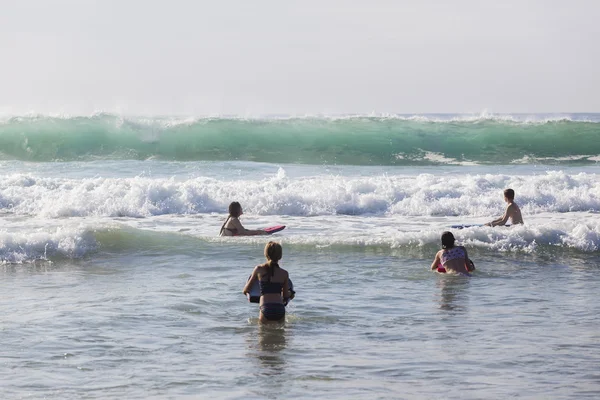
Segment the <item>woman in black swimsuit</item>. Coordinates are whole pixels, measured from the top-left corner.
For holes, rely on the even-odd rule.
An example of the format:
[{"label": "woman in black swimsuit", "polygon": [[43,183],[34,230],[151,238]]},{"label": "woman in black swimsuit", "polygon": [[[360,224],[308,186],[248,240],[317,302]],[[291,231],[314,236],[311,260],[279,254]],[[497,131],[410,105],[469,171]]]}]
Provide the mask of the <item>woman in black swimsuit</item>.
[{"label": "woman in black swimsuit", "polygon": [[243,289],[243,293],[247,294],[252,286],[254,281],[258,279],[261,293],[259,321],[263,322],[274,321],[282,321],[285,317],[285,306],[283,300],[285,298],[293,299],[294,295],[289,288],[289,276],[288,272],[280,267],[278,263],[282,256],[282,247],[279,243],[271,241],[265,247],[264,252],[267,262],[261,265],[255,267],[250,278]]},{"label": "woman in black swimsuit", "polygon": [[232,202],[229,206],[229,215],[227,219],[221,228],[219,236],[238,236],[261,235],[267,235],[268,233],[263,230],[249,230],[244,228],[240,222],[239,218],[243,213],[242,207],[239,202]]}]

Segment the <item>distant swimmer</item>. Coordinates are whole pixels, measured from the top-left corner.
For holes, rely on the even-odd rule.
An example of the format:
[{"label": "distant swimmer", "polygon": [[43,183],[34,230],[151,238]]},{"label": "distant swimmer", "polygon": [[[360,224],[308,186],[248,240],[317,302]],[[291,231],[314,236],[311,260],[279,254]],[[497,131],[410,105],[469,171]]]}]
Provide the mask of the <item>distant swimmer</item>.
[{"label": "distant swimmer", "polygon": [[512,225],[519,224],[524,224],[520,208],[514,201],[515,193],[513,189],[505,189],[504,192],[504,200],[508,205],[505,212],[503,216],[484,225],[493,227],[496,226],[504,226],[510,218]]},{"label": "distant swimmer", "polygon": [[265,235],[270,234],[263,230],[251,230],[245,229],[239,220],[239,218],[243,213],[242,207],[239,202],[232,202],[229,206],[229,215],[226,221],[222,226],[220,231],[219,236],[242,236],[261,235]]},{"label": "distant swimmer", "polygon": [[294,299],[294,292],[290,291],[289,284],[289,276],[288,272],[280,267],[278,263],[282,256],[282,247],[278,242],[269,241],[265,247],[264,252],[267,262],[261,265],[255,267],[250,278],[243,289],[243,292],[246,296],[251,289],[254,282],[258,279],[260,287],[260,306],[259,321],[263,322],[274,321],[282,321],[285,317],[285,310],[284,299]]},{"label": "distant swimmer", "polygon": [[452,233],[446,230],[441,236],[442,250],[438,251],[431,266],[432,271],[438,269],[439,272],[454,272],[469,275],[469,272],[475,270],[475,266],[469,258],[466,249],[462,246],[455,246],[455,239]]}]

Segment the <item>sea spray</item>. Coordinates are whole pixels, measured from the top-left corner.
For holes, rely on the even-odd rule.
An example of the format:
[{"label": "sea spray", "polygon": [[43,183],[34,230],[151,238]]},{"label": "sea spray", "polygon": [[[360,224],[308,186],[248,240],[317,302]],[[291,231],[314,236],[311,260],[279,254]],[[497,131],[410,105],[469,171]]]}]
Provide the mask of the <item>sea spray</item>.
[{"label": "sea spray", "polygon": [[245,212],[260,215],[318,216],[323,215],[353,215],[454,216],[489,217],[503,211],[502,189],[510,186],[517,191],[517,201],[526,215],[548,212],[561,213],[600,210],[600,176],[590,173],[569,174],[562,171],[549,171],[533,175],[480,174],[428,174],[404,175],[400,170],[377,176],[347,176],[328,174],[289,177],[281,167],[278,172],[270,176],[253,179],[219,179],[206,177],[158,178],[139,176],[124,178],[110,178],[100,177],[81,179],[54,178],[20,174],[0,175],[0,211],[13,214],[54,218],[95,216],[100,217],[146,217],[160,215],[198,215],[224,212],[233,198],[243,203]]}]

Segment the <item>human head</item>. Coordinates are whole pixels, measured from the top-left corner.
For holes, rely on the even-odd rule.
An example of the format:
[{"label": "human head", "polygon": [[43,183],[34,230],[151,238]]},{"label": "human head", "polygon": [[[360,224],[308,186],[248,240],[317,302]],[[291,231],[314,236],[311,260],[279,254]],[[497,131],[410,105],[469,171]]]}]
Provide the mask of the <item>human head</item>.
[{"label": "human head", "polygon": [[239,217],[242,213],[242,208],[240,203],[238,202],[231,202],[229,206],[229,215],[232,217]]},{"label": "human head", "polygon": [[504,190],[504,196],[507,200],[512,201],[514,200],[515,194],[513,189],[512,189],[509,188]]},{"label": "human head", "polygon": [[448,231],[444,231],[446,232],[443,232],[441,237],[442,247],[444,249],[449,249],[454,247],[455,239],[452,233]]},{"label": "human head", "polygon": [[275,263],[276,265],[280,259],[281,261],[282,255],[282,246],[278,243],[273,241],[269,241],[266,245],[264,249],[264,254],[266,258],[270,263]]}]

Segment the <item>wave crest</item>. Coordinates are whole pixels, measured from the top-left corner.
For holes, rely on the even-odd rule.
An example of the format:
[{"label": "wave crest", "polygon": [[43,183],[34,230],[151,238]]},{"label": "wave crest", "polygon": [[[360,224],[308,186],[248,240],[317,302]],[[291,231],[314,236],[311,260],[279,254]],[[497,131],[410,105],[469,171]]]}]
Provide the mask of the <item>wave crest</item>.
[{"label": "wave crest", "polygon": [[189,161],[227,161],[234,160],[279,163],[359,165],[508,164],[512,162],[553,164],[596,163],[600,154],[600,143],[597,139],[600,129],[600,114],[580,115],[453,115],[371,116],[359,115],[331,117],[320,116],[254,118],[218,117],[194,118],[159,117],[150,118],[97,114],[89,117],[49,116],[36,115],[5,118],[0,124],[0,158],[33,161],[86,161],[100,159],[155,159]]}]

